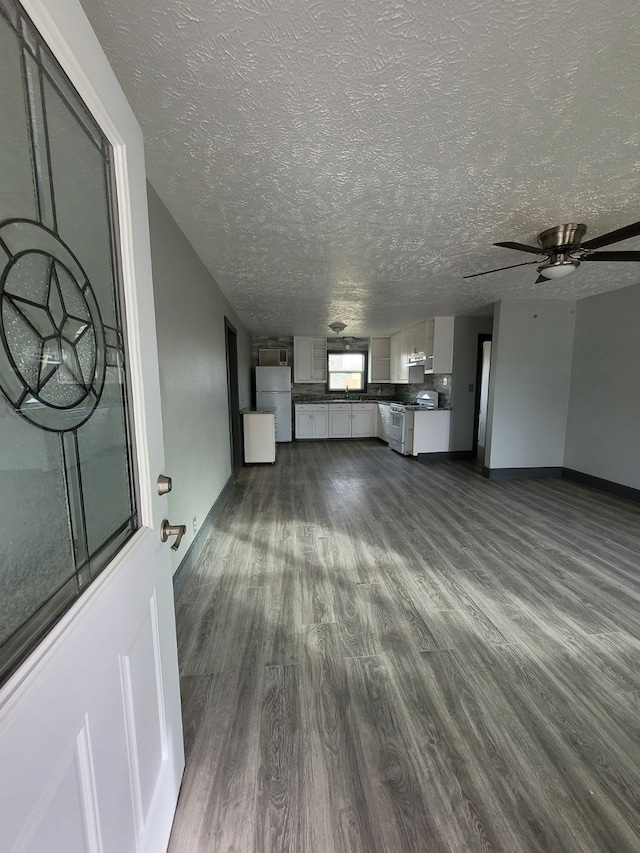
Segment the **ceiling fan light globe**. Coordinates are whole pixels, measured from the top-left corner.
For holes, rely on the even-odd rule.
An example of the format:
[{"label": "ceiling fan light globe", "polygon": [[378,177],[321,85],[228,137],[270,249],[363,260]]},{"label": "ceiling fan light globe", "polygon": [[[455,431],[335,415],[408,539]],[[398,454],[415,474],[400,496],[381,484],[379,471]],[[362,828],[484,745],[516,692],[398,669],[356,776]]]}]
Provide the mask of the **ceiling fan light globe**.
[{"label": "ceiling fan light globe", "polygon": [[565,261],[553,264],[545,265],[538,268],[539,274],[548,279],[552,279],[553,280],[565,277],[575,271],[579,265],[579,261]]}]

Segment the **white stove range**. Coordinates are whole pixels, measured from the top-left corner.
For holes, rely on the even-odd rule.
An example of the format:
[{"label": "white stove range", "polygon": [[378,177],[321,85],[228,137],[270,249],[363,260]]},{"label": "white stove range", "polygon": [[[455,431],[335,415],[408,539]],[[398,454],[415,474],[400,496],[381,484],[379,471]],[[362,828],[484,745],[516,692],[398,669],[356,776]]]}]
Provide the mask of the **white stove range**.
[{"label": "white stove range", "polygon": [[415,403],[391,403],[390,408],[389,441],[389,447],[399,453],[406,455],[410,455],[413,442],[410,439],[409,433],[413,430],[413,413],[418,410],[427,409],[432,410],[438,408],[438,391],[421,391],[417,394]]}]

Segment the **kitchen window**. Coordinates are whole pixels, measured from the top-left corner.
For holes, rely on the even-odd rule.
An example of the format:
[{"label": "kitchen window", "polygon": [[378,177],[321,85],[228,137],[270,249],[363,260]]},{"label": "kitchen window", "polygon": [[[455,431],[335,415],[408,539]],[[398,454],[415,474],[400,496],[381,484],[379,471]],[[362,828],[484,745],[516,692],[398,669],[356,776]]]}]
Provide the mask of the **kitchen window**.
[{"label": "kitchen window", "polygon": [[327,391],[346,391],[361,392],[366,391],[367,361],[367,354],[363,352],[336,352],[328,354]]}]

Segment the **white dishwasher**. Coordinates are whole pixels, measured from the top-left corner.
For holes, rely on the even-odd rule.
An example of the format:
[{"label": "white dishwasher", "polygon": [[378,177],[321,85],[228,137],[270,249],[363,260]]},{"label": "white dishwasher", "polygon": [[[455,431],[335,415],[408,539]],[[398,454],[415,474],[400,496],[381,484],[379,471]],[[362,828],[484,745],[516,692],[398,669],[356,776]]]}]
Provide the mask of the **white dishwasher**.
[{"label": "white dishwasher", "polygon": [[276,453],[275,430],[275,411],[271,409],[262,409],[243,413],[244,437],[244,463],[274,463]]}]

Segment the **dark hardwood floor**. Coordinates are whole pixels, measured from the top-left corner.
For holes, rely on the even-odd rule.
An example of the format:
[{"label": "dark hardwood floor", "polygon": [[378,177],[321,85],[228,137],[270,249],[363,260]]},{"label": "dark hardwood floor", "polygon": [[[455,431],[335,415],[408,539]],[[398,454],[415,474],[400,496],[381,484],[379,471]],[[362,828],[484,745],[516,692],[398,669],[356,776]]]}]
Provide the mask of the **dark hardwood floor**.
[{"label": "dark hardwood floor", "polygon": [[177,612],[187,764],[170,847],[171,853],[285,853],[400,853],[452,851],[638,853],[640,843],[640,506],[564,480],[489,482],[464,463],[442,462],[427,466],[398,455],[376,441],[327,441],[279,445],[277,465],[246,467],[178,603]]}]

